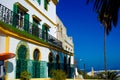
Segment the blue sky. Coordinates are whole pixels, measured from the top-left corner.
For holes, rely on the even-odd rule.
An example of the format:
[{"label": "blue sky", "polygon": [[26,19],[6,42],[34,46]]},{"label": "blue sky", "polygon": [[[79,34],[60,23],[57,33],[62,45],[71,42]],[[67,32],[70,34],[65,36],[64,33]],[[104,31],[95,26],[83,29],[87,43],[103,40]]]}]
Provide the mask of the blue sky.
[{"label": "blue sky", "polygon": [[[91,69],[91,67],[94,67],[95,70],[102,69],[104,69],[104,64],[103,60],[104,50],[103,44],[104,36],[104,30],[103,25],[101,25],[97,17],[97,14],[91,9],[93,8],[92,4],[86,5],[86,0],[74,0],[76,1],[70,0],[59,0],[59,2],[57,5],[57,14],[63,22],[67,29],[67,31],[68,35],[73,37],[74,41],[75,48],[74,46],[75,61],[76,59],[80,70],[81,68],[82,70],[84,62],[86,65],[86,69]],[[113,27],[111,32],[110,33],[107,37],[107,69],[120,69],[120,60],[119,62],[120,54],[120,19],[116,28]]]}]

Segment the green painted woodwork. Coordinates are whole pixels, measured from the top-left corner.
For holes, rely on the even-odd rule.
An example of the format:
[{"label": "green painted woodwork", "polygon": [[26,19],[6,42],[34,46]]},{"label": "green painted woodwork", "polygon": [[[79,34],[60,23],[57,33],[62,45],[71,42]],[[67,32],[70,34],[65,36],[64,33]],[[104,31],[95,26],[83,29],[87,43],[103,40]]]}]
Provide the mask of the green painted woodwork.
[{"label": "green painted woodwork", "polygon": [[27,71],[27,59],[26,61],[27,48],[23,45],[21,45],[18,49],[18,58],[16,62],[16,78],[20,78],[20,73],[23,71]]},{"label": "green painted woodwork", "polygon": [[[18,58],[19,54],[19,52],[18,52],[20,47],[22,46],[20,45],[25,46],[26,50],[27,48],[25,55],[27,60],[28,58],[29,60],[29,52],[30,52],[28,44],[24,41],[20,41],[17,46],[16,51],[16,55],[17,53],[16,57],[18,60],[19,56]],[[22,54],[23,54],[23,53],[22,52]]]},{"label": "green painted woodwork", "polygon": [[41,0],[37,0],[37,1],[39,4],[40,5],[41,4]]},{"label": "green painted woodwork", "polygon": [[25,46],[23,45],[21,45],[18,50],[18,59],[26,59],[27,50]]},{"label": "green painted woodwork", "polygon": [[39,37],[39,30],[38,26],[39,22],[37,20],[33,19],[32,32],[33,35],[37,37]]},{"label": "green painted woodwork", "polygon": [[17,59],[16,62],[16,78],[20,78],[20,73],[23,71],[27,71],[27,60],[21,59]]},{"label": "green painted woodwork", "polygon": [[38,61],[32,61],[32,71],[33,69],[32,73],[32,77],[35,78],[40,78],[40,62]]},{"label": "green painted woodwork", "polygon": [[47,62],[45,61],[40,61],[40,78],[47,78],[48,76],[48,69]]},{"label": "green painted woodwork", "polygon": [[46,0],[44,0],[44,7],[47,11],[48,9],[48,1]]},{"label": "green painted woodwork", "polygon": [[24,20],[25,18],[24,23],[24,29],[27,33],[29,30],[29,14],[27,13],[24,14]]},{"label": "green painted woodwork", "polygon": [[31,78],[47,78],[48,76],[48,69],[47,62],[45,61],[39,61],[31,60],[27,60],[29,66],[28,67],[28,72],[31,73]]},{"label": "green painted woodwork", "polygon": [[18,7],[15,3],[13,6],[13,26],[16,27],[17,23],[17,19]]},{"label": "green painted woodwork", "polygon": [[42,39],[46,41],[48,41],[48,31],[49,29],[44,25],[42,25]]}]

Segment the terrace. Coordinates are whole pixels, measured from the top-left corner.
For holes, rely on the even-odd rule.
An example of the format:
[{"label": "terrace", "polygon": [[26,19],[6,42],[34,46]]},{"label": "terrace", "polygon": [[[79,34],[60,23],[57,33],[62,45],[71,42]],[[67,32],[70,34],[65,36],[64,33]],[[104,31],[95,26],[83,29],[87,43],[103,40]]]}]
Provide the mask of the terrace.
[{"label": "terrace", "polygon": [[[8,26],[5,26],[5,29],[7,29],[13,32],[17,32],[18,34],[23,35],[23,36],[31,39],[32,37],[32,39],[34,38],[36,40],[41,40],[41,41],[54,46],[62,49],[62,42],[57,39],[53,36],[51,34],[47,33],[47,35],[42,35],[45,34],[41,31],[43,30],[36,26],[40,26],[33,23],[29,22],[29,20],[25,19],[21,16],[18,14],[17,14],[1,4],[0,5],[0,24],[4,23],[4,24]],[[25,21],[20,21],[23,20]]]}]

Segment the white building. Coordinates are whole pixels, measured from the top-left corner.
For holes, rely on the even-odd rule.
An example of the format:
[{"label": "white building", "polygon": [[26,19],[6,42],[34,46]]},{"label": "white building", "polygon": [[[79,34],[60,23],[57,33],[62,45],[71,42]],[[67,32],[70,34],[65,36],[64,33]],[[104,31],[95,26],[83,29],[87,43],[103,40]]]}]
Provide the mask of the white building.
[{"label": "white building", "polygon": [[[56,16],[57,22],[57,39],[61,41],[62,41],[62,45],[63,49],[69,52],[70,53],[74,53],[74,46],[72,37],[69,36],[68,37],[66,28],[58,16]],[[71,66],[75,65],[74,64],[74,56],[67,55],[69,56],[65,57],[69,60],[71,60],[70,63],[68,61],[68,64],[72,64]],[[67,71],[68,73],[70,72],[68,71]]]},{"label": "white building", "polygon": [[[5,52],[12,52],[16,54],[16,57],[5,61],[6,63],[5,67],[6,69],[6,76],[4,76],[5,80],[10,80],[19,79],[20,77],[20,73],[23,71],[27,71],[31,74],[31,78],[49,78],[50,76],[50,71],[53,69],[59,69],[63,70],[67,73],[69,73],[67,77],[73,77],[73,69],[74,51],[73,45],[72,38],[67,37],[67,34],[63,40],[59,39],[57,32],[56,34],[58,27],[56,17],[56,6],[58,2],[58,0],[1,0],[0,3],[0,53]],[[67,48],[64,47],[67,46]]]}]

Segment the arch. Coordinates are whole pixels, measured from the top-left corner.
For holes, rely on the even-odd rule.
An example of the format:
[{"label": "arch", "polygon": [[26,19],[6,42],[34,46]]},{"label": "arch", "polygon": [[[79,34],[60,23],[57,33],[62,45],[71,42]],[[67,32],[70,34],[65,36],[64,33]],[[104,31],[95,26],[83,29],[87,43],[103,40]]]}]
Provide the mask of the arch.
[{"label": "arch", "polygon": [[[28,57],[29,58],[28,54],[29,56],[29,49],[27,43],[20,41],[17,46],[16,52],[17,56],[16,59],[17,57],[16,62],[16,78],[20,78],[20,73],[23,71],[27,71],[28,64],[27,61]],[[23,65],[24,65],[24,66],[23,67]]]},{"label": "arch", "polygon": [[33,53],[33,59],[37,61],[41,58],[41,55],[39,49],[36,48]]},{"label": "arch", "polygon": [[26,59],[27,57],[26,53],[27,51],[26,47],[23,45],[21,45],[18,49],[18,54],[17,52],[18,58],[19,59]]},{"label": "arch", "polygon": [[52,52],[50,52],[49,55],[48,59],[49,63],[53,63],[54,61],[54,56]]},{"label": "arch", "polygon": [[22,44],[23,47],[24,45],[27,50],[26,53],[26,59],[29,59],[30,54],[29,56],[29,54],[30,50],[29,52],[29,47],[27,43],[23,41],[20,41],[17,46],[16,51],[16,55],[17,53],[16,57],[18,60],[18,50]]}]

